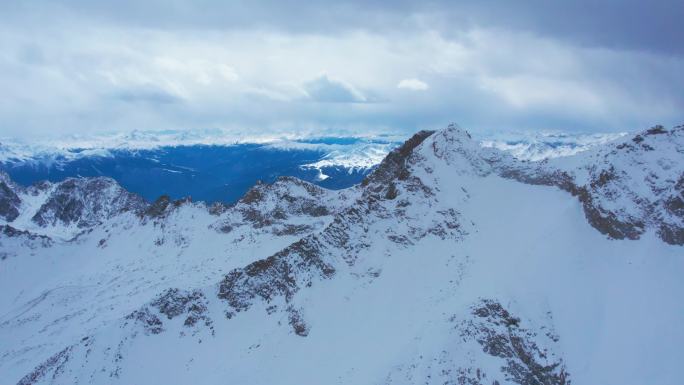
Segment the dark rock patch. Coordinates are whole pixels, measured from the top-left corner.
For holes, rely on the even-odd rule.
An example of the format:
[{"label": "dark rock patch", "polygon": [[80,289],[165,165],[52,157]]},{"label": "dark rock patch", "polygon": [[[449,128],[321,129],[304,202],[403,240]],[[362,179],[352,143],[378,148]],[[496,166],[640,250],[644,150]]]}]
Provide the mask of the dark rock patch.
[{"label": "dark rock patch", "polygon": [[31,372],[22,378],[16,385],[33,385],[42,381],[48,374],[52,373],[52,377],[53,379],[59,376],[64,369],[69,360],[72,347],[68,347],[54,355],[38,366]]},{"label": "dark rock patch", "polygon": [[163,330],[163,323],[160,318],[156,315],[151,313],[148,308],[143,308],[142,310],[137,310],[130,314],[125,318],[128,320],[134,320],[138,322],[143,328],[147,334],[160,334]]},{"label": "dark rock patch", "polygon": [[12,188],[4,181],[0,179],[0,218],[4,218],[6,221],[11,222],[19,216],[19,209],[18,209],[21,204],[21,200]]},{"label": "dark rock patch", "polygon": [[295,334],[299,336],[304,337],[308,336],[309,332],[309,327],[304,320],[302,315],[300,311],[291,307],[288,310],[288,322],[292,328]]},{"label": "dark rock patch", "polygon": [[484,300],[472,308],[472,313],[476,318],[464,322],[458,326],[463,338],[476,340],[486,354],[503,359],[505,364],[501,369],[507,380],[523,385],[565,385],[570,384],[569,375],[566,370],[562,359],[554,357],[546,348],[539,346],[535,340],[537,333],[522,326],[519,318],[515,317],[498,302],[491,300]]}]

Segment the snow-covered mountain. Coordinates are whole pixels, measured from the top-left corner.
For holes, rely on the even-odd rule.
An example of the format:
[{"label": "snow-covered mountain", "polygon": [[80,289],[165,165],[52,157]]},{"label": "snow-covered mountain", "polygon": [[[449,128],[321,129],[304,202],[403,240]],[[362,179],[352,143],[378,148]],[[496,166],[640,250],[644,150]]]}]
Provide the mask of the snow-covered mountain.
[{"label": "snow-covered mountain", "polygon": [[680,384],[684,282],[684,126],[667,129],[657,126],[635,136],[621,138],[570,156],[534,161],[520,159],[493,147],[483,147],[464,130],[452,125],[437,132],[421,131],[392,152],[357,186],[333,192],[295,178],[281,178],[272,184],[257,184],[234,205],[210,204],[161,197],[151,204],[121,188],[111,178],[75,179],[23,188],[0,174],[0,309],[0,379],[9,384],[207,384],[230,383],[263,384]]},{"label": "snow-covered mountain", "polygon": [[58,183],[43,182],[26,188],[13,183],[7,175],[0,170],[0,219],[26,231],[69,239],[86,229],[90,229],[126,212],[140,211],[146,206],[142,198],[123,189],[112,178],[70,178]]},{"label": "snow-covered mountain", "polygon": [[684,178],[682,161],[684,153],[684,126],[678,126],[670,131],[659,125],[630,138],[586,151],[569,158],[554,158],[536,162],[513,162],[496,153],[488,160],[498,167],[500,175],[527,183],[558,186],[576,196],[582,204],[589,223],[603,233],[617,239],[638,239],[645,231],[654,231],[666,243],[684,245]]}]

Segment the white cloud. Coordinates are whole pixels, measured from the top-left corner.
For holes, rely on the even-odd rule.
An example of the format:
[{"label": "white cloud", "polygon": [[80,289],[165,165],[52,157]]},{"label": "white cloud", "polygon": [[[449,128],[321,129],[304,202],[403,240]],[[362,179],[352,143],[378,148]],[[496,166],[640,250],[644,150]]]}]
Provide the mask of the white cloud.
[{"label": "white cloud", "polygon": [[417,91],[424,91],[428,89],[430,85],[418,79],[413,78],[409,79],[403,79],[398,83],[397,88],[410,90]]},{"label": "white cloud", "polygon": [[[310,130],[319,134],[340,131],[413,131],[420,128],[436,128],[454,119],[470,129],[591,129],[624,131],[660,123],[668,125],[682,122],[684,78],[680,77],[684,59],[645,52],[590,48],[526,33],[474,28],[450,37],[426,27],[404,35],[356,30],[333,34],[297,33],[266,29],[216,30],[151,29],[75,18],[61,25],[37,25],[30,33],[25,25],[0,23],[0,89],[0,136],[34,137],[100,131],[120,131],[160,129],[231,128],[253,132]],[[411,91],[426,91],[418,99]]]},{"label": "white cloud", "polygon": [[367,102],[367,98],[359,91],[351,85],[339,80],[331,79],[325,74],[313,80],[305,83],[304,88],[307,95],[313,101],[331,103],[362,103]]}]

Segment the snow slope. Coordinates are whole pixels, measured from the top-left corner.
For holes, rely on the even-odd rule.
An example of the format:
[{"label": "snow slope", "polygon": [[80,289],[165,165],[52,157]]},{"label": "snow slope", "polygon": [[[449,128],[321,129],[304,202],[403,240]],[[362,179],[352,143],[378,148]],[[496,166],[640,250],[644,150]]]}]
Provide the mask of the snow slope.
[{"label": "snow slope", "polygon": [[[683,172],[681,128],[641,134],[631,149],[616,143],[576,156],[541,162],[524,162],[496,149],[484,149],[462,129],[453,125],[436,133],[422,131],[391,153],[361,185],[334,193],[290,177],[255,187],[233,206],[223,206],[162,199],[135,212],[127,211],[91,226],[72,241],[53,240],[6,225],[0,239],[0,306],[0,376],[10,384],[207,384],[230,383],[267,384],[678,384],[684,334],[679,326],[684,322],[683,248],[662,233],[662,225],[682,232],[682,214],[677,208]],[[632,216],[645,224],[637,234],[614,233]],[[616,175],[606,181],[605,169]]]}]

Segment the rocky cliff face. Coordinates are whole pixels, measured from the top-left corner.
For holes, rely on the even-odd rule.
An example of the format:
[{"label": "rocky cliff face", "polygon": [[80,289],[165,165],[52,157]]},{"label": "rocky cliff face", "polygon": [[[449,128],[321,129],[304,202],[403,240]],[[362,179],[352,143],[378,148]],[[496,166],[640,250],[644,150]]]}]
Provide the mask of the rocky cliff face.
[{"label": "rocky cliff face", "polygon": [[16,187],[12,182],[7,174],[1,171],[0,172],[0,217],[7,221],[12,221],[19,216],[19,209],[21,201],[15,191]]},{"label": "rocky cliff face", "polygon": [[586,202],[588,219],[596,223],[596,228],[615,238],[623,238],[636,239],[648,230],[655,231],[662,240],[671,244],[684,245],[684,162],[684,125],[669,130],[658,125],[628,139],[585,155],[585,164],[574,172],[576,183],[582,190],[582,197]]},{"label": "rocky cliff face", "polygon": [[221,218],[213,227],[219,232],[228,233],[239,227],[246,225],[258,231],[266,231],[278,235],[301,235],[311,232],[315,226],[320,226],[325,219],[333,215],[358,193],[354,189],[338,191],[331,191],[293,177],[281,177],[271,184],[259,183],[253,187],[235,204],[229,207],[214,208]]},{"label": "rocky cliff face", "polygon": [[559,339],[555,333],[551,324],[551,317],[546,317],[539,325],[515,316],[495,300],[483,299],[474,303],[466,314],[454,314],[449,319],[452,328],[444,333],[443,347],[434,355],[418,355],[412,358],[409,364],[394,368],[385,381],[386,384],[423,383],[435,383],[453,385],[486,385],[502,383],[564,385],[572,383],[565,364],[557,352]]},{"label": "rocky cliff face", "polygon": [[[10,342],[0,353],[0,370],[19,384],[68,383],[134,383],[155,374],[156,381],[214,383],[229,381],[254,383],[519,384],[619,383],[644,380],[652,371],[639,366],[646,348],[661,359],[656,364],[665,384],[679,375],[668,371],[670,350],[684,342],[673,331],[684,318],[679,294],[684,287],[679,276],[684,269],[680,246],[682,229],[682,128],[653,128],[630,139],[568,158],[537,162],[519,161],[498,150],[481,148],[466,131],[454,125],[436,132],[421,131],[391,153],[360,186],[339,192],[328,191],[293,178],[282,178],[271,184],[258,184],[232,207],[161,199],[146,205],[105,180],[68,181],[42,190],[49,196],[34,215],[47,226],[62,224],[93,229],[75,241],[42,245],[4,260],[9,268],[27,272],[29,258],[74,258],[85,266],[82,272],[66,271],[59,287],[39,282],[20,290],[9,285],[0,288],[14,294],[2,302],[12,310],[0,320],[0,336]],[[661,328],[676,341],[655,339],[643,327],[651,319],[666,319]],[[13,228],[4,232],[27,243],[31,236]],[[640,303],[640,309],[621,304],[625,297]],[[166,369],[157,371],[149,356]]]},{"label": "rocky cliff face", "polygon": [[43,182],[29,187],[20,186],[12,182],[6,174],[1,174],[0,179],[0,216],[9,224],[22,230],[40,234],[55,232],[67,238],[72,237],[86,229],[91,228],[126,212],[137,212],[147,206],[142,198],[125,190],[111,178],[70,178],[58,183]]},{"label": "rocky cliff face", "polygon": [[49,226],[74,226],[78,228],[92,227],[125,212],[137,211],[146,206],[142,198],[125,190],[112,179],[108,178],[95,178],[79,179],[71,178],[57,184],[32,218],[32,221],[42,227]]}]

